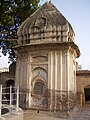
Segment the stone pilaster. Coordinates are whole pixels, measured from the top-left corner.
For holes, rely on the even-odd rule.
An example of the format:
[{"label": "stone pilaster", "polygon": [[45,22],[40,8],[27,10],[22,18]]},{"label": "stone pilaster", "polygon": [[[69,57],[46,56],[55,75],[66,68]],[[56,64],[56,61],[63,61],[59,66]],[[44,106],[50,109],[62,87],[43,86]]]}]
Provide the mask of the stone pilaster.
[{"label": "stone pilaster", "polygon": [[28,72],[28,84],[27,84],[29,91],[28,95],[29,99],[28,103],[29,101],[29,109],[31,106],[31,98],[32,100],[31,93],[31,78],[32,76],[31,65],[30,61],[31,63],[31,57],[29,53],[28,60],[28,64],[27,62],[28,70],[27,68]]},{"label": "stone pilaster", "polygon": [[58,85],[57,87],[58,84],[58,80],[57,82],[58,79],[57,77],[58,75],[58,56],[57,52],[59,51],[55,51],[55,69],[54,67],[55,71],[55,103],[54,108],[56,111],[57,107],[57,93],[58,87],[57,89]]},{"label": "stone pilaster", "polygon": [[54,64],[53,57],[53,52],[51,52],[51,67],[50,65],[51,69],[51,84],[50,82],[51,86],[50,88],[51,94],[51,95],[50,99],[51,97],[50,102],[51,100],[50,105],[50,110],[52,110],[53,104],[53,99],[52,101],[53,95],[52,91],[53,89],[53,73],[54,75],[53,71],[54,67],[53,69],[53,62]]}]

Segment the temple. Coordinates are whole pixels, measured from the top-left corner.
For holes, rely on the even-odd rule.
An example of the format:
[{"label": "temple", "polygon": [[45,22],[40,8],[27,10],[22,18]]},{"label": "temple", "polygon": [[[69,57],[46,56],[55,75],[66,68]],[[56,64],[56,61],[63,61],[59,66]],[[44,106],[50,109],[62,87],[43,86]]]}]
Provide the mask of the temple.
[{"label": "temple", "polygon": [[19,28],[17,33],[18,37],[18,41],[17,39],[18,44],[14,49],[17,56],[16,69],[15,80],[15,84],[20,86],[20,106],[26,108],[40,109],[55,110],[64,110],[71,109],[75,106],[76,94],[76,63],[75,59],[79,57],[80,56],[80,52],[78,47],[75,43],[75,34],[71,25],[63,15],[59,12],[55,6],[51,3],[46,2],[35,12],[24,21]]}]

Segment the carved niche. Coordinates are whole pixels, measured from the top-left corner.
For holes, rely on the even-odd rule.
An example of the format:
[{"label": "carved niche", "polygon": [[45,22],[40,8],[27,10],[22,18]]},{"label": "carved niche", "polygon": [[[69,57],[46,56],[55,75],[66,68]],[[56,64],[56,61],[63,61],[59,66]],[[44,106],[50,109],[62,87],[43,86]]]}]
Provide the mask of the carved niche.
[{"label": "carved niche", "polygon": [[43,96],[45,95],[45,89],[47,89],[47,82],[48,84],[47,79],[47,73],[44,69],[40,68],[36,68],[38,69],[34,69],[34,71],[32,73],[32,83],[31,81],[32,87],[32,95],[36,96],[40,96],[38,97]]},{"label": "carved niche", "polygon": [[39,82],[36,82],[35,86],[34,84],[34,94],[39,95],[43,95],[44,93],[45,85],[41,82],[37,81]]}]

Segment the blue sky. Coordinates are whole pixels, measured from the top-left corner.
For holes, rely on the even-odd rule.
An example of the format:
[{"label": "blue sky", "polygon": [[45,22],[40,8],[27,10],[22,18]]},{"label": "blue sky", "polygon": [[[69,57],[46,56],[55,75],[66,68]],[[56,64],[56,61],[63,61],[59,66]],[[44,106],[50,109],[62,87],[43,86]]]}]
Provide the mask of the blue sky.
[{"label": "blue sky", "polygon": [[[75,39],[76,43],[79,47],[81,52],[81,56],[77,60],[84,70],[85,69],[90,69],[90,44],[89,46],[90,42],[90,0],[51,0],[52,2],[57,8],[66,18],[71,24],[75,32],[76,37]],[[5,67],[5,66],[7,67],[8,66],[7,59],[4,57],[0,58],[0,67]],[[41,0],[43,1],[39,4],[43,4],[46,1],[48,0]]]}]

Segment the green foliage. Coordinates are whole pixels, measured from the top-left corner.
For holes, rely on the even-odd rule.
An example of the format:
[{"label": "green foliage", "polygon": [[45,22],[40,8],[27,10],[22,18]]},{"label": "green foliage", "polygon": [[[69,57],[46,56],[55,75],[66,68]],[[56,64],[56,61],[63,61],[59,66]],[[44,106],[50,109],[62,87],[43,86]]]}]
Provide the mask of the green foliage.
[{"label": "green foliage", "polygon": [[29,16],[38,8],[38,5],[40,1],[38,0],[0,0],[0,47],[2,50],[2,52],[5,56],[8,52],[9,54],[9,60],[14,61],[16,57],[12,49],[10,49],[18,43],[16,41],[17,37],[17,31],[21,23]]}]

